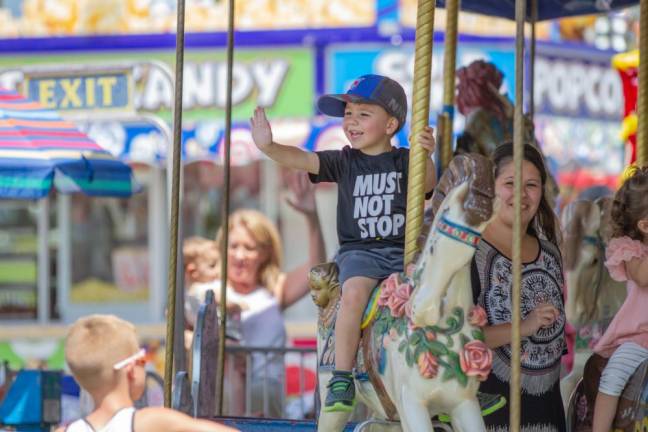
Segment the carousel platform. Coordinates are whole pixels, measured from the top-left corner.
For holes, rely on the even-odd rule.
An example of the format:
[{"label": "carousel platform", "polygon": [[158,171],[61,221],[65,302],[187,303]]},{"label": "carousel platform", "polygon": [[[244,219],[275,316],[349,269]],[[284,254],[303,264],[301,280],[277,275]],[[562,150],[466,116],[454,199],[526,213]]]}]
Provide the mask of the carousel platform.
[{"label": "carousel platform", "polygon": [[[316,431],[316,424],[314,420],[298,420],[276,419],[237,418],[228,417],[230,418],[219,418],[217,421],[238,429],[243,432],[277,432],[281,431],[304,432]],[[345,429],[345,432],[352,432],[355,428],[355,424],[349,423]]]}]

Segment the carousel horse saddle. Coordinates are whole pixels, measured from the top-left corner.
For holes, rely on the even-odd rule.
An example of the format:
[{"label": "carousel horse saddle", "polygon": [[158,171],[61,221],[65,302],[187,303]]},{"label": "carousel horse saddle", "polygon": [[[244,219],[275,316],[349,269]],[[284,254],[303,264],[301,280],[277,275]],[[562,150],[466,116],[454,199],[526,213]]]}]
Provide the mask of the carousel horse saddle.
[{"label": "carousel horse saddle", "polygon": [[[334,324],[334,313],[337,312],[337,303],[340,301],[341,291],[338,279],[338,269],[335,262],[329,262],[318,265],[312,268],[309,274],[309,285],[313,299],[316,305],[326,312],[326,309],[336,309],[330,310],[329,316],[324,317],[325,325],[329,326]],[[361,329],[364,330],[372,322],[376,315],[378,308],[378,300],[382,287],[380,281],[373,290],[367,305],[364,311],[361,323]]]},{"label": "carousel horse saddle", "polygon": [[[583,378],[570,398],[568,409],[568,421],[571,425],[571,430],[575,432],[587,432],[592,430],[593,413],[601,375],[609,360],[597,354],[593,354],[588,360],[584,369]],[[614,431],[630,432],[643,429],[644,419],[648,413],[645,400],[648,396],[648,360],[646,360],[634,372],[620,396],[616,414],[613,424]]]},{"label": "carousel horse saddle", "polygon": [[364,311],[363,316],[361,322],[361,330],[365,329],[372,323],[376,316],[376,313],[378,309],[378,299],[382,290],[382,284],[378,284],[373,290],[367,305]]}]

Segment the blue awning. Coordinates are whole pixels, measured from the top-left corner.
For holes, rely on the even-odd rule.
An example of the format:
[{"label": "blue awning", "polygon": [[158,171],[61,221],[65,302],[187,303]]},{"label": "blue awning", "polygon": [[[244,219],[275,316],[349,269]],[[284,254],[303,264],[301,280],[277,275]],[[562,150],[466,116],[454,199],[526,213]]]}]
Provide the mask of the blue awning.
[{"label": "blue awning", "polygon": [[[606,13],[619,9],[627,8],[639,4],[639,0],[537,0],[539,20],[547,20],[579,15]],[[515,0],[461,0],[461,10],[481,14],[507,18],[513,20],[515,19]],[[527,0],[527,20],[530,20],[532,0]],[[437,0],[437,7],[445,7],[445,0]]]}]

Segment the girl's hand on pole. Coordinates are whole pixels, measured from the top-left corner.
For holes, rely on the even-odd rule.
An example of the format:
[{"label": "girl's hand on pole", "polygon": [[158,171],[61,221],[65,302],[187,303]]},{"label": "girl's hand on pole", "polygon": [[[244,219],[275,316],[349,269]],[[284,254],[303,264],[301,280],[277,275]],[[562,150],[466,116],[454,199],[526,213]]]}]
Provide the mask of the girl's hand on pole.
[{"label": "girl's hand on pole", "polygon": [[253,140],[258,149],[264,153],[266,153],[273,141],[271,126],[266,116],[264,108],[258,107],[255,110],[252,118],[250,118],[251,132]]}]

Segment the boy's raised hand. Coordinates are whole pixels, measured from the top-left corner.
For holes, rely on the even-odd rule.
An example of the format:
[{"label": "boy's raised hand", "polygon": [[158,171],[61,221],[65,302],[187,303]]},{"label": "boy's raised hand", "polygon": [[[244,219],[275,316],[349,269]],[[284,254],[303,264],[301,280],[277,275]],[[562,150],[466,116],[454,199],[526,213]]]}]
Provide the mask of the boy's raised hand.
[{"label": "boy's raised hand", "polygon": [[307,171],[314,174],[319,173],[319,158],[315,153],[301,149],[295,146],[283,145],[273,141],[272,131],[263,108],[257,107],[255,110],[252,118],[250,118],[251,132],[254,142],[258,149],[271,159],[284,166]]},{"label": "boy's raised hand", "polygon": [[251,132],[255,145],[263,152],[265,153],[267,148],[272,144],[272,130],[263,108],[257,107],[255,110],[252,118],[250,118]]}]

